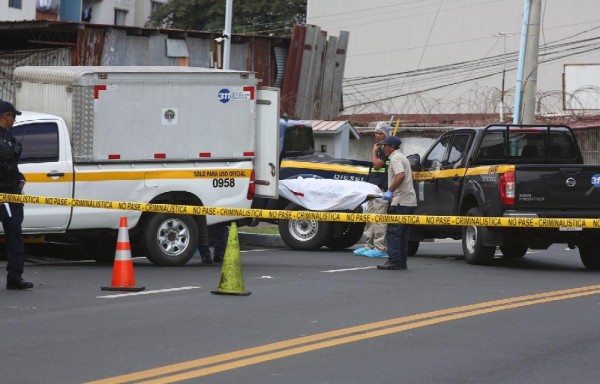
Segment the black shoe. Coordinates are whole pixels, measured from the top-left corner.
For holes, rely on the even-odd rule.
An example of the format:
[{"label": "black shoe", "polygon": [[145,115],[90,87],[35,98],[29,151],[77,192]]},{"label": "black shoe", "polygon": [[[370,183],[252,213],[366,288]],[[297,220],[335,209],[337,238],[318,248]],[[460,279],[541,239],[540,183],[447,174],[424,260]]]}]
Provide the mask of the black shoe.
[{"label": "black shoe", "polygon": [[377,269],[382,270],[406,270],[407,268],[408,267],[397,264],[391,263],[389,261],[385,263],[385,264],[377,266]]},{"label": "black shoe", "polygon": [[212,264],[213,262],[210,255],[204,255],[206,256],[201,256],[202,263],[205,264]]},{"label": "black shoe", "polygon": [[215,256],[213,260],[215,264],[216,263],[223,263],[224,257],[225,256]]},{"label": "black shoe", "polygon": [[21,290],[30,289],[34,287],[33,283],[21,279],[17,281],[7,281],[6,288],[6,289],[11,290]]}]

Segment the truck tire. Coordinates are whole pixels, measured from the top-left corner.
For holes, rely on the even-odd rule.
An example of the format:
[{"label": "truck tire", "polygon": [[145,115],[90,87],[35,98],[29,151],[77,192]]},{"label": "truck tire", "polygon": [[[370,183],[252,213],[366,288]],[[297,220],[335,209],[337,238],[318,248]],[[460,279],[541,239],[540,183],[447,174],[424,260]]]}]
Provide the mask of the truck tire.
[{"label": "truck tire", "polygon": [[146,250],[146,257],[154,264],[158,266],[180,266],[186,264],[193,256],[196,250],[198,242],[198,226],[196,220],[191,215],[161,214],[151,214],[143,229],[141,236],[143,245]]},{"label": "truck tire", "polygon": [[415,256],[419,248],[420,242],[418,241],[409,241],[408,244],[408,250],[407,255],[409,256]]},{"label": "truck tire", "polygon": [[509,258],[520,258],[525,256],[527,252],[528,248],[525,243],[511,243],[509,244],[505,244],[500,247],[500,249],[504,257]]},{"label": "truck tire", "polygon": [[353,246],[360,240],[363,235],[366,223],[350,223],[341,222],[337,223],[333,223],[332,236],[326,241],[325,246],[334,250],[342,250]]},{"label": "truck tire", "polygon": [[[496,246],[484,246],[482,243],[481,233],[482,227],[472,226],[462,226],[462,244],[465,261],[470,264],[477,265],[486,265],[490,263],[494,256]],[[482,215],[480,210],[478,207],[474,207],[469,209],[466,215],[469,216],[474,216],[481,217]]]},{"label": "truck tire", "polygon": [[594,247],[590,244],[582,244],[578,246],[581,260],[583,264],[587,269],[596,270],[600,269],[600,255],[597,254],[598,251],[594,252]]},{"label": "truck tire", "polygon": [[[331,222],[308,220],[279,220],[279,233],[286,245],[293,249],[300,250],[316,250],[324,246],[327,241],[330,237],[332,226]],[[291,203],[286,206],[285,210],[297,211],[304,208],[294,203]]]},{"label": "truck tire", "polygon": [[114,262],[117,237],[115,236],[105,236],[103,237],[87,237],[82,239],[80,243],[85,257],[93,260],[100,265],[109,265]]}]

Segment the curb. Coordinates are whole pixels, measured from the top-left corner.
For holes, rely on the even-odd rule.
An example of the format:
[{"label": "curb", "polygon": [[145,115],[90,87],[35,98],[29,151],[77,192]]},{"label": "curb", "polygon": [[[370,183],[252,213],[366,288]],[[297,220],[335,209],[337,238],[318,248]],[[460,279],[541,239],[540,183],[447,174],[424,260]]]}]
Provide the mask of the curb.
[{"label": "curb", "polygon": [[[238,232],[239,241],[240,245],[254,246],[269,247],[275,247],[284,248],[288,247],[283,241],[279,235],[275,234],[264,234],[245,232]],[[426,239],[421,242],[444,243],[453,243],[460,242],[460,240],[446,239]],[[367,239],[363,236],[357,244],[363,244]]]},{"label": "curb", "polygon": [[287,247],[280,236],[275,234],[261,234],[242,232],[238,232],[238,236],[240,245],[259,246],[266,247]]}]

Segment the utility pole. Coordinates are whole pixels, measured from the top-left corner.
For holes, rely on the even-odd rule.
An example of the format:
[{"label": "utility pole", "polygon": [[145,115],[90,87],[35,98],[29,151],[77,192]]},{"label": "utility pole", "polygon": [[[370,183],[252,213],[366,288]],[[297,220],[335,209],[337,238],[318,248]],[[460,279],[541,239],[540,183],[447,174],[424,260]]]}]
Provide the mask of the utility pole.
[{"label": "utility pole", "polygon": [[514,36],[515,35],[510,33],[504,32],[499,32],[491,36],[498,37],[503,37],[503,49],[504,47],[503,56],[503,64],[502,79],[500,99],[499,106],[499,118],[501,122],[504,121],[504,104],[505,88],[506,66],[506,38]]},{"label": "utility pole", "polygon": [[223,64],[223,69],[226,70],[230,69],[230,63],[231,41],[232,17],[233,0],[226,0],[225,26],[225,30],[223,32],[224,45]]},{"label": "utility pole", "polygon": [[517,85],[515,103],[515,112],[513,118],[513,124],[535,124],[535,97],[537,86],[538,53],[539,47],[539,33],[541,17],[541,0],[525,0],[525,4],[522,29],[521,34],[521,44],[519,58],[519,64],[517,78]]}]

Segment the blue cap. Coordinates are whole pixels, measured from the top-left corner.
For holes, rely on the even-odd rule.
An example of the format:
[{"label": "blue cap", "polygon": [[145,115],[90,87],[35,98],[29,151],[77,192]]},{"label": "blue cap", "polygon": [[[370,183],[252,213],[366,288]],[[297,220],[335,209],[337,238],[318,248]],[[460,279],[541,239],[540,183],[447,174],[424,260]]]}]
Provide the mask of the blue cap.
[{"label": "blue cap", "polygon": [[394,148],[398,149],[402,143],[401,139],[395,136],[388,136],[386,139],[379,142],[378,143],[378,144],[383,145],[390,145],[394,146]]},{"label": "blue cap", "polygon": [[15,114],[16,115],[21,115],[22,113],[16,109],[12,103],[5,101],[0,99],[0,114],[8,113],[11,112]]}]

